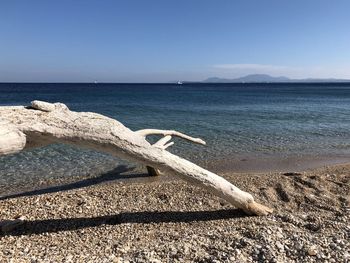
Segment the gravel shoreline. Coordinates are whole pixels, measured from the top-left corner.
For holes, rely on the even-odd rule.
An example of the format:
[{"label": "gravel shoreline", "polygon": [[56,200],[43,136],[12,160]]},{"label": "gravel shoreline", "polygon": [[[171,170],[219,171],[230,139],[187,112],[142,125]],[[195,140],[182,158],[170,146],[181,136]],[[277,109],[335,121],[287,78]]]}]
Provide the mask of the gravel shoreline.
[{"label": "gravel shoreline", "polygon": [[132,183],[125,182],[96,185],[75,189],[38,195],[9,198],[0,202],[0,216],[1,220],[12,219],[22,214],[26,219],[23,225],[0,234],[0,262],[7,262],[250,262],[350,262],[350,213],[349,209],[350,197],[350,165],[338,165],[299,173],[221,174],[242,189],[252,193],[258,201],[276,209],[272,216],[260,217],[249,217],[222,200],[198,188],[178,180],[155,181],[146,183],[136,181]]}]

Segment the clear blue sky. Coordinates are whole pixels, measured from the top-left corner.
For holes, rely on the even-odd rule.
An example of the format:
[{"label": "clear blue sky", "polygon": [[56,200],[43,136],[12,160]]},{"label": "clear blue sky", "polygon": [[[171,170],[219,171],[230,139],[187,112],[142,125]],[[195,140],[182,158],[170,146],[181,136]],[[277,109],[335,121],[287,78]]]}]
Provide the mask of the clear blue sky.
[{"label": "clear blue sky", "polygon": [[248,1],[214,0],[210,1],[200,0],[147,0],[134,1],[100,0],[90,1],[86,0],[30,1],[2,0],[0,4],[0,81],[48,81],[65,82],[69,81],[134,82],[160,82],[176,80],[201,80],[211,76],[226,77],[235,77],[251,73],[263,73],[301,78],[306,77],[327,77],[350,78],[350,1],[324,0],[278,0],[274,1],[264,0]]}]

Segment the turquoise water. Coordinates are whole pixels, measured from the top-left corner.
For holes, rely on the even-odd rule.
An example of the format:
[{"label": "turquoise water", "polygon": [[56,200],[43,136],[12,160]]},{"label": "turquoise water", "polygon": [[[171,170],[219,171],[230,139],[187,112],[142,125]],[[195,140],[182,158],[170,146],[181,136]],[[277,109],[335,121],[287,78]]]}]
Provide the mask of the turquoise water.
[{"label": "turquoise water", "polygon": [[[0,84],[0,105],[28,105],[30,101],[36,99],[54,102],[63,102],[73,111],[94,111],[115,118],[133,130],[148,128],[175,129],[193,136],[202,138],[207,142],[207,146],[194,145],[176,138],[175,144],[170,151],[207,167],[220,163],[224,167],[228,167],[232,170],[240,166],[239,161],[245,162],[247,167],[254,164],[245,160],[267,160],[288,159],[290,165],[301,160],[348,158],[350,152],[350,84],[186,84],[182,85],[162,84]],[[86,150],[82,151],[69,147],[57,145],[10,156],[0,157],[0,185],[9,186],[8,178],[12,178],[13,182],[18,181],[17,177],[21,177],[21,184],[40,178],[45,181],[47,177],[73,176],[100,173],[113,168],[119,161],[109,156]]]}]

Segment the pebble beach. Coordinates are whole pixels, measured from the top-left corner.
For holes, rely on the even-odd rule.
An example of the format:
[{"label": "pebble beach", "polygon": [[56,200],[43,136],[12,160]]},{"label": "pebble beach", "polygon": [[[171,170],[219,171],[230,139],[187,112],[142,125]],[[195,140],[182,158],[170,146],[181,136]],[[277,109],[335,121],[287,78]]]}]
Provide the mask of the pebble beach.
[{"label": "pebble beach", "polygon": [[2,220],[12,220],[21,216],[24,220],[16,227],[2,230],[0,237],[0,262],[7,262],[350,262],[350,213],[349,209],[350,191],[350,165],[343,164],[295,173],[270,173],[256,174],[230,173],[220,174],[240,188],[253,194],[255,199],[275,209],[272,215],[261,217],[248,216],[231,205],[201,189],[175,178],[169,180],[144,182],[135,180],[131,183],[126,181],[116,183],[112,182],[93,185],[76,189],[8,198],[0,201],[0,216]]}]

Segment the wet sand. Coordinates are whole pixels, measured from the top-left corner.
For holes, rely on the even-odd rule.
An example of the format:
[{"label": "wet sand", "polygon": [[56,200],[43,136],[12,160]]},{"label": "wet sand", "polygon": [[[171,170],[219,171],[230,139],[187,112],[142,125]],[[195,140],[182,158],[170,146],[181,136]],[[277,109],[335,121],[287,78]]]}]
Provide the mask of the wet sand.
[{"label": "wet sand", "polygon": [[299,172],[323,167],[331,165],[343,164],[350,163],[350,157],[347,155],[312,155],[286,156],[280,155],[276,156],[272,155],[268,155],[264,156],[249,156],[237,158],[222,159],[213,161],[207,161],[203,164],[210,170],[217,172],[228,173],[232,172],[237,173],[253,173],[286,172]]}]

